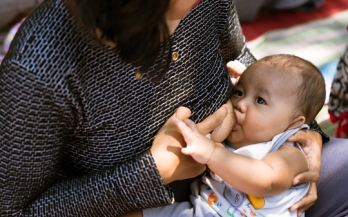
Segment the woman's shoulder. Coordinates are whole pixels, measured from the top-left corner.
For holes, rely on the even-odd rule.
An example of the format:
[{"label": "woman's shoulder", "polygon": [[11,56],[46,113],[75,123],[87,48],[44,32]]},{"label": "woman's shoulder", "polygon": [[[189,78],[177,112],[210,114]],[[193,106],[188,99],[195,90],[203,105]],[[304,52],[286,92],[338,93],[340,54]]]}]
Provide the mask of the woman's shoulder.
[{"label": "woman's shoulder", "polygon": [[[44,2],[37,8],[23,21],[12,42],[9,52],[15,52],[19,61],[23,58],[32,56],[38,54],[42,55],[46,52],[55,48],[59,48],[60,44],[66,42],[72,35],[72,22],[68,12],[63,3],[58,0],[49,0]],[[40,57],[44,57],[44,55]]]},{"label": "woman's shoulder", "polygon": [[86,31],[78,25],[64,3],[60,0],[46,0],[24,20],[14,38],[7,55],[9,59],[19,62],[24,65],[30,70],[35,71],[40,71],[44,72],[57,70],[58,71],[63,71],[64,67],[68,67],[76,64],[76,61],[80,59],[88,52],[88,40],[90,40]]},{"label": "woman's shoulder", "polygon": [[47,0],[40,5],[24,20],[13,41],[17,46],[21,46],[32,49],[41,50],[59,48],[68,44],[73,45],[82,37],[84,33],[82,27],[79,26],[65,4],[60,0]]}]

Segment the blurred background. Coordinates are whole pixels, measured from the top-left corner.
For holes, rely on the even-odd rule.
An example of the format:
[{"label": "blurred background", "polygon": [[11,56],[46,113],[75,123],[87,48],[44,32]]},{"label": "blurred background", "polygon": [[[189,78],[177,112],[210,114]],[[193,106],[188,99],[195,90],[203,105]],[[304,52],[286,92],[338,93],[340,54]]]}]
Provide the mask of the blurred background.
[{"label": "blurred background", "polygon": [[[249,48],[256,58],[278,53],[287,53],[299,56],[312,62],[319,68],[323,75],[325,80],[327,93],[326,104],[318,116],[317,120],[324,131],[331,137],[336,137],[336,131],[339,124],[342,125],[347,119],[333,123],[330,119],[328,111],[329,96],[333,80],[336,73],[339,60],[348,46],[348,33],[347,29],[348,21],[348,0],[314,0],[310,1],[306,0],[262,0],[258,1],[248,0],[235,0],[241,23]],[[348,91],[346,95],[343,100],[348,100]],[[348,79],[340,82],[348,84]],[[346,135],[340,135],[340,137],[346,137]],[[348,101],[346,103],[348,108]]]}]

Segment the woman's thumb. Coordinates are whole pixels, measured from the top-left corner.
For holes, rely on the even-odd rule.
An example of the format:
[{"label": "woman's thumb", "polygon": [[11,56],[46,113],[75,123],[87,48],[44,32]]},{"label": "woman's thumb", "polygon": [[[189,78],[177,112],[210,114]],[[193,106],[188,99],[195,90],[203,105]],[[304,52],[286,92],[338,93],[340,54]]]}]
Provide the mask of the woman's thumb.
[{"label": "woman's thumb", "polygon": [[182,106],[180,107],[175,111],[174,116],[178,119],[182,121],[189,118],[191,114],[191,110],[185,107]]}]

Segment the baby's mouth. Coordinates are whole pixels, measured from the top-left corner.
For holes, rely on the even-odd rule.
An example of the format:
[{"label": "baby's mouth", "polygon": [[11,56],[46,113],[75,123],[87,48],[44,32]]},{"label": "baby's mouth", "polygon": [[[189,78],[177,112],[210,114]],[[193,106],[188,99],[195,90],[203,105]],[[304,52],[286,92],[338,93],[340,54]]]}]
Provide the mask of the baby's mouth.
[{"label": "baby's mouth", "polygon": [[236,123],[232,130],[232,131],[236,131],[238,129],[235,129],[239,126],[241,126],[237,123]]}]

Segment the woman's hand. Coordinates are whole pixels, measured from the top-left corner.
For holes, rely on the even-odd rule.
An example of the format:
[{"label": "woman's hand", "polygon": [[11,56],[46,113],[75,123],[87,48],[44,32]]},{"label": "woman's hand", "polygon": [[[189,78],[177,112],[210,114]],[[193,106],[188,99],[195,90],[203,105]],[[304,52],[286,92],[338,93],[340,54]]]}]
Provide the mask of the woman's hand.
[{"label": "woman's hand", "polygon": [[321,161],[322,139],[320,134],[314,131],[308,130],[307,132],[303,131],[299,131],[288,139],[289,142],[296,142],[300,143],[306,156],[309,166],[308,171],[303,173],[299,174],[294,178],[293,183],[295,185],[300,183],[309,182],[311,183],[311,187],[307,195],[289,209],[293,211],[298,209],[298,214],[303,212],[313,205],[317,198],[317,191],[315,183],[319,178],[320,175]]},{"label": "woman's hand", "polygon": [[317,191],[317,187],[315,183],[316,182],[311,182],[309,189],[306,196],[305,196],[299,201],[290,207],[290,212],[295,212],[297,209],[297,216],[300,217],[302,214],[303,213],[313,205],[318,198]]},{"label": "woman's hand", "polygon": [[231,102],[229,99],[226,104],[227,114],[226,116],[220,125],[212,131],[210,137],[214,142],[219,143],[223,142],[230,134],[236,123],[236,120],[235,115],[233,111],[233,107]]},{"label": "woman's hand", "polygon": [[[181,149],[186,146],[186,144],[181,134],[175,125],[172,120],[173,115],[180,120],[188,119],[191,114],[190,110],[184,107],[180,107],[167,121],[159,131],[157,134],[150,151],[154,159],[155,163],[165,185],[177,180],[181,180],[195,177],[204,172],[207,166],[200,164],[193,160],[191,156],[188,156],[181,153]],[[221,124],[227,114],[227,109],[225,104],[221,108],[197,125],[198,130],[204,135],[210,132]]]},{"label": "woman's hand", "polygon": [[174,117],[173,116],[173,121],[176,125],[182,134],[187,145],[186,147],[182,148],[182,152],[183,154],[192,156],[193,159],[199,163],[203,164],[207,164],[210,160],[215,148],[215,144],[214,141],[199,132],[196,125],[192,120],[188,119],[182,121]]},{"label": "woman's hand", "polygon": [[308,130],[307,132],[303,131],[299,131],[288,139],[289,142],[296,142],[300,143],[303,150],[306,156],[309,166],[309,168],[307,172],[302,173],[298,175],[294,178],[293,183],[295,185],[300,183],[309,182],[315,182],[319,179],[321,164],[322,139],[320,134],[314,131]]},{"label": "woman's hand", "polygon": [[227,68],[233,85],[236,85],[238,82],[239,78],[246,68],[246,66],[242,64],[242,63],[236,60],[235,60],[227,63]]},{"label": "woman's hand", "polygon": [[313,181],[310,185],[310,187],[306,196],[292,206],[290,207],[290,211],[293,212],[297,210],[297,216],[300,217],[304,211],[305,212],[308,209],[314,204],[317,199],[317,190],[316,185]]}]

